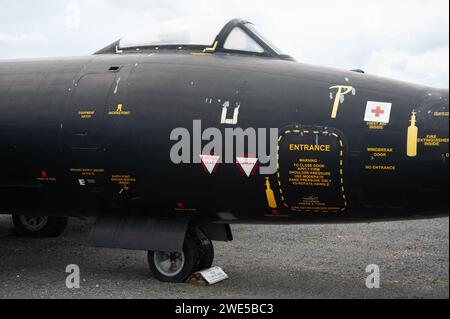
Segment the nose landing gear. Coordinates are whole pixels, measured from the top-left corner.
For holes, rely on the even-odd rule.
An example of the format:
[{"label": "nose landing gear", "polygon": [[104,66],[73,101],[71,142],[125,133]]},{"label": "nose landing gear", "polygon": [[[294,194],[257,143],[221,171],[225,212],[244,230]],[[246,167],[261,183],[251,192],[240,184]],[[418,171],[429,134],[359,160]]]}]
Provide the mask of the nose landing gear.
[{"label": "nose landing gear", "polygon": [[191,229],[186,236],[182,252],[158,252],[152,251],[148,252],[148,260],[149,266],[155,278],[163,282],[176,283],[180,283],[184,282],[194,273],[211,267],[214,259],[214,250],[212,242],[198,229]]}]

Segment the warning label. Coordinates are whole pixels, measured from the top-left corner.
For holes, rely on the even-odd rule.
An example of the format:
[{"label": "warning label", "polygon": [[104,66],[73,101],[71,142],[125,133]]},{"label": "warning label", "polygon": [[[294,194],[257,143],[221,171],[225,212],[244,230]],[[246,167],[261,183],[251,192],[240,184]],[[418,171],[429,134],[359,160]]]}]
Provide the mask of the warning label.
[{"label": "warning label", "polygon": [[289,180],[292,185],[297,186],[312,186],[331,187],[331,179],[332,172],[328,171],[326,165],[322,163],[319,163],[319,159],[299,159],[298,163],[294,163],[294,168],[297,170],[289,171],[290,176]]},{"label": "warning label", "polygon": [[345,193],[343,170],[344,143],[338,134],[331,131],[304,130],[288,130],[280,137],[279,146],[279,167],[278,178],[281,190],[281,197],[284,205],[293,211],[325,213],[346,211],[347,201]]}]

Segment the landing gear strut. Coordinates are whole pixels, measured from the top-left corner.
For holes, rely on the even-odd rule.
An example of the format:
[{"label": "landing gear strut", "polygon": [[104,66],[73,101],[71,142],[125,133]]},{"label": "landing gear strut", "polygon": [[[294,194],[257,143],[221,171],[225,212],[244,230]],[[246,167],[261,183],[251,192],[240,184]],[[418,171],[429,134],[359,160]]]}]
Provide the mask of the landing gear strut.
[{"label": "landing gear strut", "polygon": [[149,266],[155,278],[163,282],[178,283],[184,282],[194,273],[200,270],[206,269],[211,267],[214,259],[214,250],[212,242],[198,229],[191,229],[187,234],[184,243],[183,252],[158,252],[150,251],[148,254],[148,260]]},{"label": "landing gear strut", "polygon": [[14,224],[16,233],[21,237],[34,238],[54,238],[60,236],[64,231],[67,225],[68,218],[64,217],[33,216],[31,215],[13,215],[13,224]]}]

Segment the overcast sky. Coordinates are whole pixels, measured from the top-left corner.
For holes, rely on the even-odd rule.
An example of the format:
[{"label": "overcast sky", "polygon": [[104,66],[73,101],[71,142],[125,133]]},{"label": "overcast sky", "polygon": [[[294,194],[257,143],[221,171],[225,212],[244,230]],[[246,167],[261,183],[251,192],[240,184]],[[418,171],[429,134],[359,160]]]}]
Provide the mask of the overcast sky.
[{"label": "overcast sky", "polygon": [[258,0],[100,0],[38,0],[16,1],[0,0],[0,59],[82,55],[90,54],[126,34],[139,33],[150,25],[170,20],[201,16],[212,16],[239,17],[254,22],[263,34],[285,52],[302,62],[348,69],[361,68],[370,73],[436,87],[449,88],[449,0],[274,0],[270,1]]}]

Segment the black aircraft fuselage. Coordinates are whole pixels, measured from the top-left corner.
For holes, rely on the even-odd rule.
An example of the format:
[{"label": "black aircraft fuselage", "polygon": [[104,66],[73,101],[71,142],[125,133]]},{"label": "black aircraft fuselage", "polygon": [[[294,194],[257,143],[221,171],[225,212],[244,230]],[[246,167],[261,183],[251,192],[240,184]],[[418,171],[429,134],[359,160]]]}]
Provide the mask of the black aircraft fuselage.
[{"label": "black aircraft fuselage", "polygon": [[[448,215],[449,163],[449,113],[448,90],[441,90],[389,80],[357,72],[336,70],[297,63],[289,59],[215,49],[209,50],[151,48],[147,50],[119,51],[77,58],[1,61],[0,69],[0,212],[8,213],[74,216],[110,214],[175,218],[227,223],[282,223],[351,222],[402,219]],[[267,141],[265,150],[237,150],[232,140],[226,140],[227,129],[253,129],[258,143],[263,140]],[[185,136],[191,142],[177,154],[192,161],[175,163],[170,158],[174,148]],[[209,128],[215,128],[222,145],[204,153],[203,147],[213,139],[203,134]],[[261,160],[260,153],[271,154],[270,129],[277,129],[274,163]],[[224,160],[226,149],[234,151],[231,163]],[[269,174],[262,174],[261,169],[273,165],[277,168]],[[190,136],[172,134],[175,128],[180,128]]]},{"label": "black aircraft fuselage", "polygon": [[[221,220],[224,215],[227,222],[252,222],[363,221],[374,219],[424,217],[448,213],[448,91],[431,89],[378,78],[363,74],[319,68],[288,61],[257,57],[220,54],[197,55],[167,52],[151,55],[147,53],[67,59],[0,62],[0,162],[3,172],[0,176],[0,207],[1,211],[44,214],[93,215],[104,213],[120,213],[144,215],[181,215],[196,219]],[[189,130],[193,139],[193,120],[201,120],[202,132],[209,127],[219,128],[225,137],[225,128],[236,127],[220,123],[224,100],[240,104],[238,128],[279,129],[280,140],[278,156],[279,168],[277,173],[269,176],[244,174],[237,164],[220,163],[211,174],[199,163],[173,164],[169,153],[176,142],[170,140],[172,130],[179,127]],[[386,124],[364,122],[367,101],[392,103],[390,122]],[[414,111],[418,130],[417,156],[407,156],[408,132]],[[330,117],[337,91],[333,86],[352,86],[357,93],[347,94],[334,119]],[[266,195],[272,189],[277,205],[270,208]],[[302,166],[306,176],[297,177],[299,159],[308,158]],[[303,145],[330,145],[317,151]],[[326,131],[335,133],[337,137],[326,135]],[[286,193],[282,200],[280,190]]]}]

